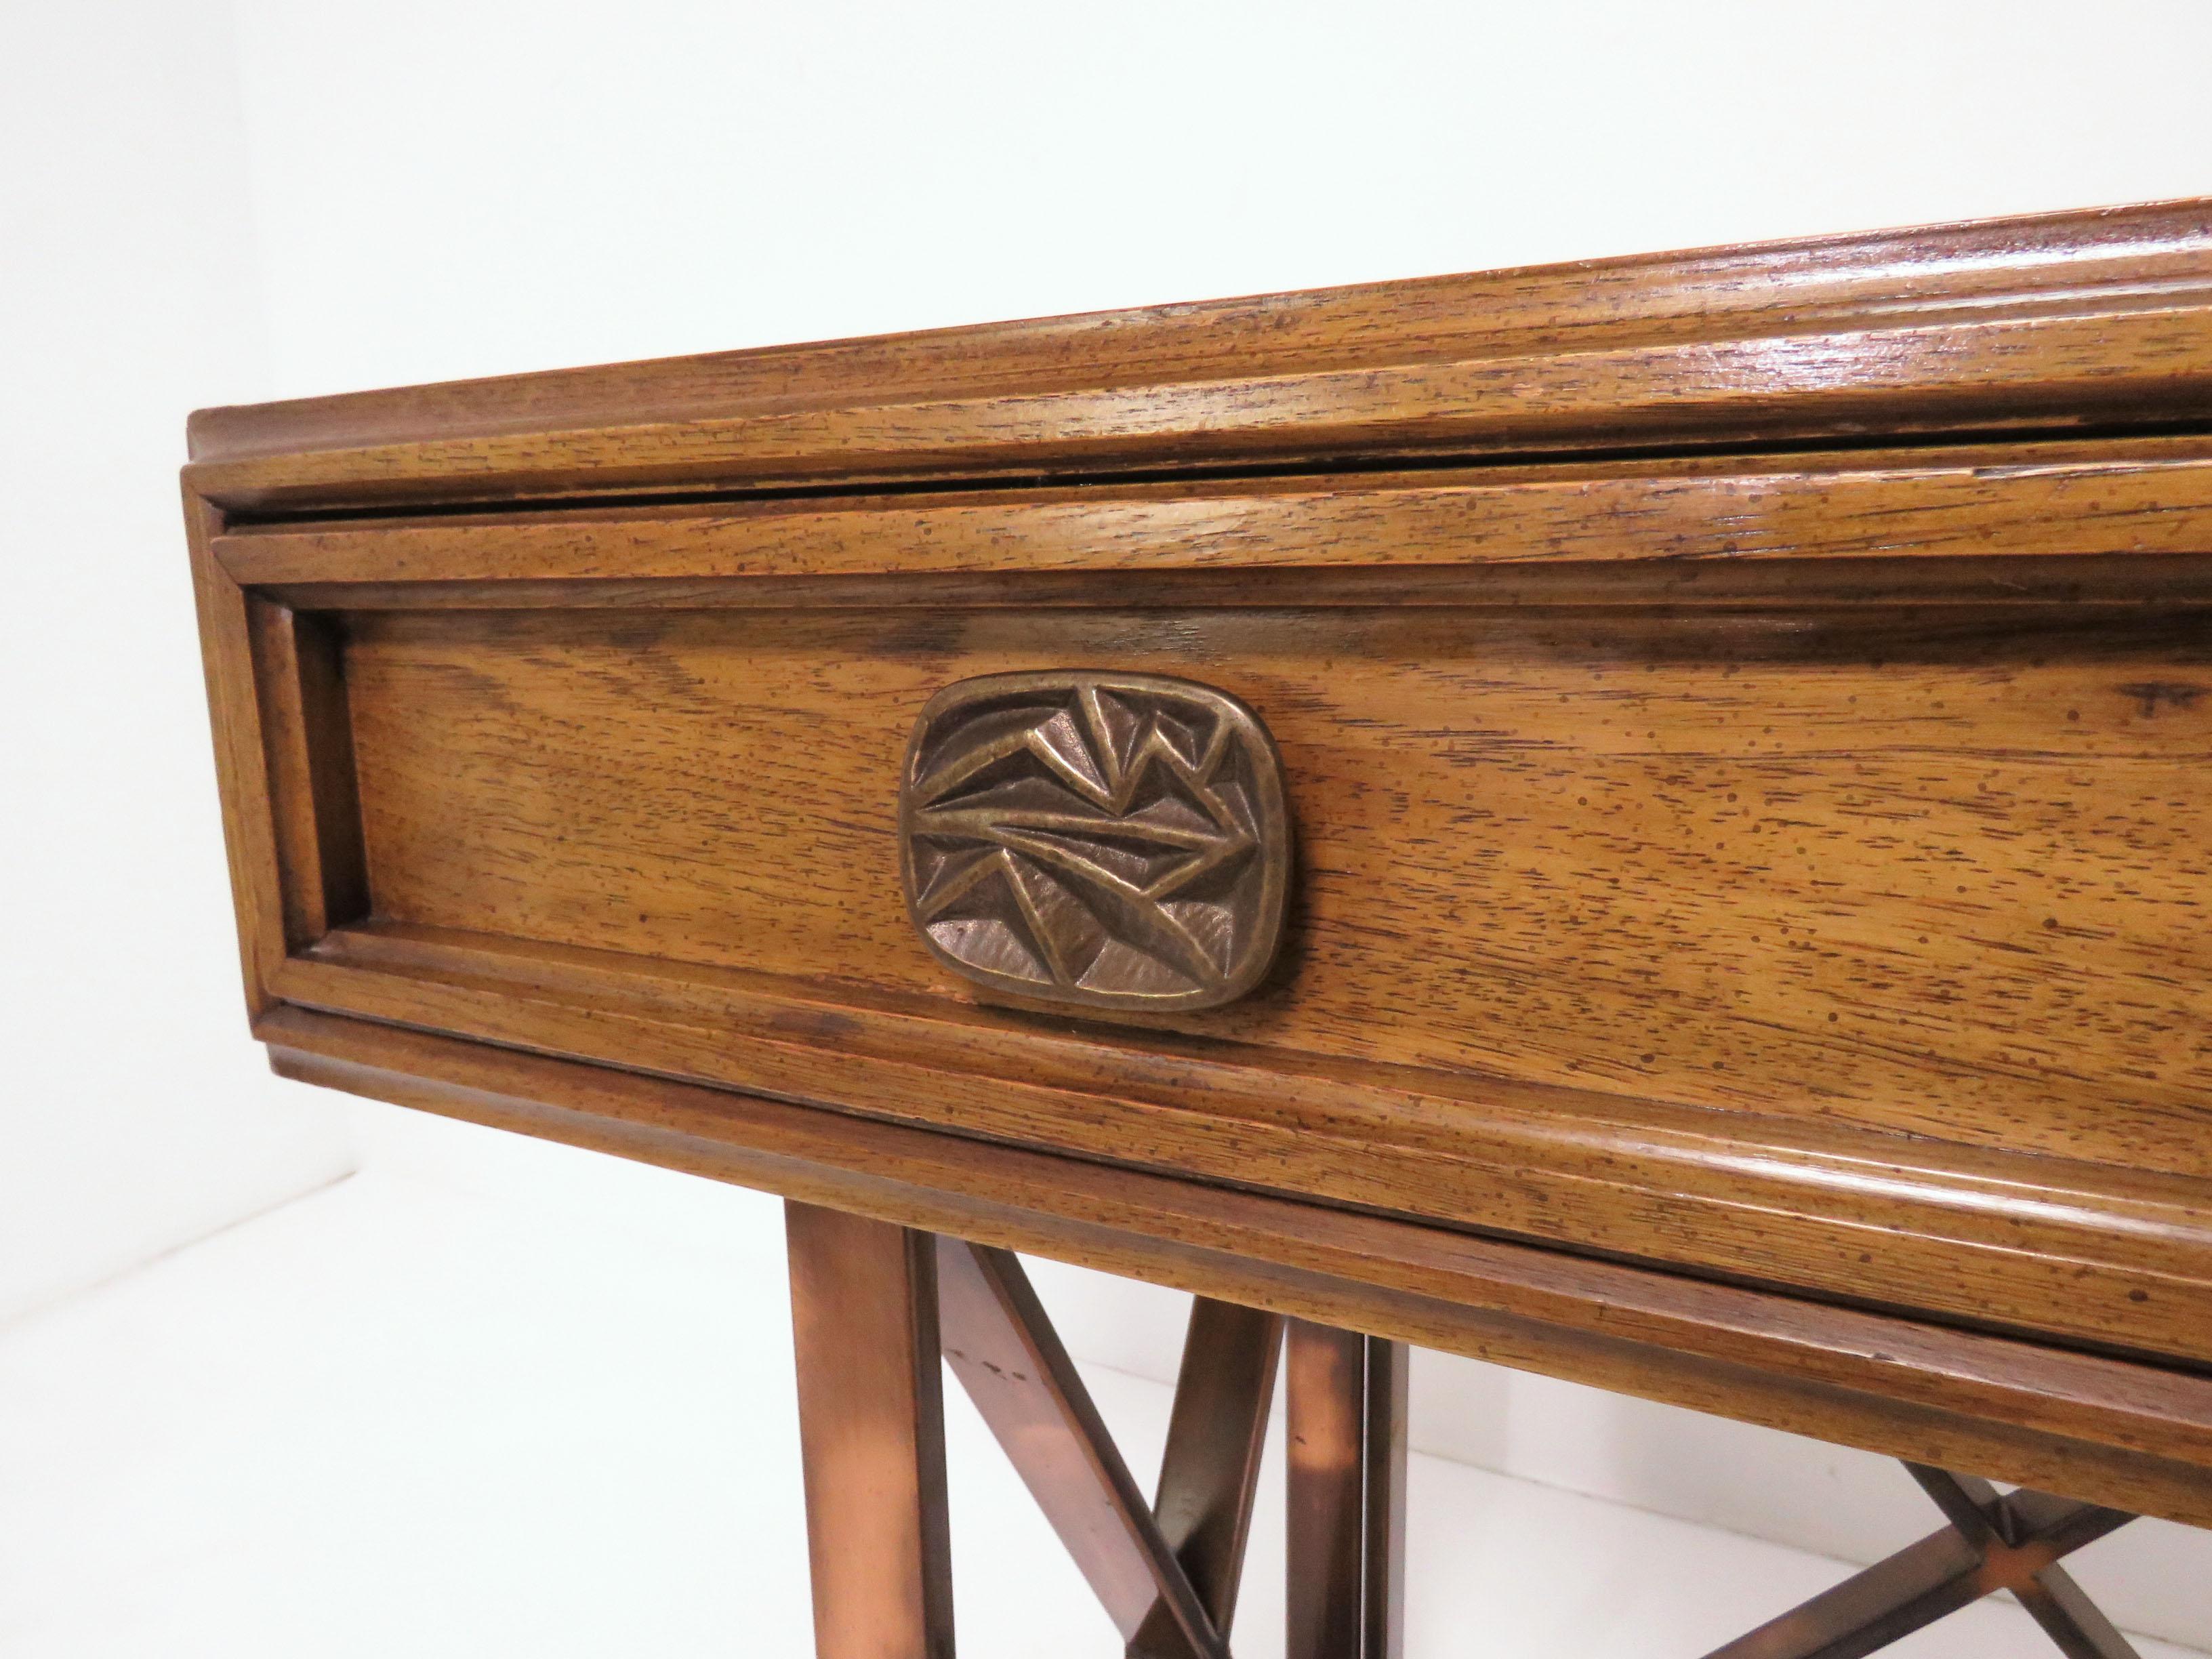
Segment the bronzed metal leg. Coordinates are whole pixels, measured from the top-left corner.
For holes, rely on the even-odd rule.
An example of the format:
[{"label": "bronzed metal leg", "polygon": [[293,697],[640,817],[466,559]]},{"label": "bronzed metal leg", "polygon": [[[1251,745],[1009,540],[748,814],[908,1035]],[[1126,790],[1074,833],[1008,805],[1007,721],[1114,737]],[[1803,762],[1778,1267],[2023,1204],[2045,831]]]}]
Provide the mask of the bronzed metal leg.
[{"label": "bronzed metal leg", "polygon": [[1287,1342],[1289,1492],[1287,1532],[1286,1659],[1399,1659],[1402,1641],[1407,1362],[1405,1345],[1292,1320]]},{"label": "bronzed metal leg", "polygon": [[2063,1568],[2051,1567],[2037,1575],[2037,1582],[2026,1589],[2014,1589],[2016,1597],[2069,1659],[2139,1659],[2135,1648]]},{"label": "bronzed metal leg", "polygon": [[1225,1659],[1225,1652],[1206,1613],[1099,1417],[1014,1255],[945,1237],[938,1241],[945,1356],[1127,1642],[1143,1637],[1147,1659]]},{"label": "bronzed metal leg", "polygon": [[1987,1595],[2009,1589],[2070,1659],[2135,1659],[2135,1650],[2056,1562],[2136,1517],[2127,1513],[2025,1489],[2001,1496],[1987,1481],[1911,1463],[1906,1468],[1946,1515],[1950,1525],[1710,1655],[1708,1659],[1859,1659]]},{"label": "bronzed metal leg", "polygon": [[[2001,1543],[2023,1550],[2040,1543],[2063,1553],[2104,1535],[2134,1517],[2123,1511],[2074,1503],[2032,1491],[2021,1491],[2002,1498],[1988,1482],[1923,1466],[1907,1464],[1913,1476],[1949,1515],[1961,1512],[1961,1499],[1984,1520],[1980,1533],[1956,1519],[1954,1524],[1983,1547],[1991,1547],[1991,1528],[2003,1527]],[[2005,1584],[2069,1659],[2138,1659],[2132,1646],[2053,1556],[2053,1564],[2037,1568],[2027,1559],[2014,1562]]]},{"label": "bronzed metal leg", "polygon": [[[1400,1659],[1403,1634],[1407,1352],[1405,1345],[1200,1299],[1194,1305],[1155,1507],[1147,1507],[1013,1255],[792,1202],[786,1211],[819,1659],[951,1659],[953,1645],[939,1354],[950,1363],[1127,1641],[1131,1659],[1224,1659],[1278,1355],[1288,1354],[1287,1659]],[[1905,1466],[1948,1519],[1945,1528],[1711,1654],[1709,1659],[1859,1659],[1989,1594],[2009,1589],[2069,1659],[2136,1659],[2133,1648],[2057,1562],[2136,1517],[2125,1512],[1909,1463]]]},{"label": "bronzed metal leg", "polygon": [[934,1241],[928,1234],[794,1202],[787,1202],[787,1228],[817,1659],[951,1659],[953,1642]]},{"label": "bronzed metal leg", "polygon": [[1226,1638],[1237,1596],[1285,1322],[1281,1316],[1197,1297],[1193,1304],[1154,1507],[1160,1528],[1217,1629]]}]

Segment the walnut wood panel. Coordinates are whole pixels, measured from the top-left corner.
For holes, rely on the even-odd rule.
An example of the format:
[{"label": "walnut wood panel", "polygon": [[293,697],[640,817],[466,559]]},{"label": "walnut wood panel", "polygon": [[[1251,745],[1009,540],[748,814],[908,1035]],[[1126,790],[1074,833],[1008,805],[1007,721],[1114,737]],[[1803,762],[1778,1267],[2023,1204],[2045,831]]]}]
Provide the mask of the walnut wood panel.
[{"label": "walnut wood panel", "polygon": [[[2212,1112],[2201,787],[2212,728],[2212,206],[2193,203],[796,348],[202,414],[185,493],[249,1004],[289,1073],[744,1181],[893,1222],[1127,1270],[1319,1323],[1464,1351],[2138,1510],[2212,1520]],[[955,679],[1042,669],[1151,672],[1216,685],[1259,713],[1286,763],[1297,890],[1273,970],[1228,1006],[1083,1018],[949,975],[907,925],[895,837],[900,750],[920,708]]]},{"label": "walnut wood panel", "polygon": [[910,714],[946,681],[1058,661],[1202,670],[1263,714],[1282,749],[1304,864],[1282,969],[1241,1006],[1166,1021],[1170,1029],[1346,1058],[1458,1067],[2201,1175],[2212,1170],[2203,992],[2212,955],[2198,921],[2212,886],[2189,809],[2212,742],[2212,633],[2197,615],[1618,617],[1237,611],[1168,617],[1109,611],[896,617],[519,614],[360,617],[348,661],[374,906],[395,920],[964,999],[976,993],[930,961],[902,913],[895,842],[896,781]]},{"label": "walnut wood panel", "polygon": [[212,549],[222,526],[222,515],[188,489],[183,501],[206,689],[208,692],[226,849],[248,1014],[258,1018],[275,1005],[267,981],[283,963],[289,949],[287,904],[273,817],[277,811],[263,737],[261,705],[247,592],[222,568]]},{"label": "walnut wood panel", "polygon": [[2212,1378],[2070,1352],[1135,1171],[343,1018],[280,1008],[256,1025],[284,1076],[765,1189],[817,1204],[1052,1257],[1342,1327],[2200,1525],[2212,1525]]},{"label": "walnut wood panel", "polygon": [[911,399],[923,387],[950,395],[1199,379],[1229,373],[1510,353],[1534,343],[1567,349],[1736,333],[1747,337],[1848,327],[1869,318],[2080,307],[2107,292],[2133,299],[2157,277],[2162,292],[2203,287],[2201,252],[2212,218],[2203,202],[2179,202],[1522,269],[592,368],[201,411],[192,421],[193,453],[214,459],[523,429],[560,430],[610,421],[677,422],[739,408]]},{"label": "walnut wood panel", "polygon": [[1274,1186],[1415,1215],[1476,1218],[1486,1227],[1623,1255],[1688,1261],[1750,1278],[2122,1346],[2196,1355],[2203,1348],[2205,1284],[2198,1186],[2092,1165],[1719,1114],[1471,1077],[1310,1061],[1292,1068],[1253,1051],[1150,1038],[1140,1050],[1103,1030],[1054,1031],[1014,1019],[941,1019],[824,987],[814,997],[766,994],[732,970],[692,973],[618,957],[404,929],[349,930],[284,967],[275,983],[289,1001],[944,1126],[1012,1142],[1060,1146],[1209,1180]]},{"label": "walnut wood panel", "polygon": [[[1298,925],[1340,942],[1291,969],[1243,1020],[1184,1022],[1194,1037],[1264,1043],[1305,1085],[1217,1073],[1171,1103],[1246,1122],[1208,1145],[1120,1109],[1147,1056],[1127,1047],[1061,1079],[1073,1095],[886,1080],[775,1055],[733,1066],[745,1040],[580,1050],[731,1081],[1227,1176],[1307,1181],[1334,1196],[1773,1279],[2198,1354],[2208,1319],[2188,979],[2164,983],[2165,1098],[2052,1066],[2054,1052],[2090,1065],[2074,981],[2112,969],[2160,979],[2195,900],[2186,851],[2067,801],[2077,763],[2132,780],[2143,824],[2170,823],[2197,742],[2185,663],[2198,627],[2174,590],[2173,561],[2203,532],[2187,447],[2168,442],[2100,464],[2049,451],[2033,465],[1905,465],[1747,483],[1699,507],[1758,544],[1869,546],[1880,535],[1960,556],[1853,561],[1879,572],[1972,568],[2008,604],[1901,615],[1871,586],[1818,617],[1831,566],[1778,562],[1715,614],[1280,612],[1256,584],[1230,606],[1071,617],[1018,611],[1020,585],[1000,575],[993,611],[828,614],[358,617],[354,674],[371,684],[403,651],[415,689],[377,714],[400,772],[372,781],[372,814],[419,794],[422,823],[390,823],[377,902],[385,913],[842,985],[779,1016],[849,1057],[857,965],[888,995],[940,996],[890,898],[889,801],[867,818],[872,769],[895,770],[898,709],[976,666],[1018,665],[1038,651],[1230,661],[1303,722],[1313,748],[1292,765],[1313,899]],[[1299,523],[1317,500],[1345,503],[1476,583],[1544,554],[1577,564],[1583,547],[1451,533],[1434,501],[1473,492],[1391,485],[1321,497],[1276,489],[1206,504],[1257,544],[1329,545]],[[938,513],[987,514],[969,531],[1005,558],[1074,541],[1066,501],[883,511],[879,565],[937,543]],[[303,1000],[572,1051],[624,1003],[604,978],[577,990],[598,1018],[538,1020],[302,987]],[[2181,925],[2099,957],[2034,902],[2100,860],[2139,921],[2179,912]],[[1784,1146],[1787,1115],[2065,1155],[2066,1164],[1966,1168],[1923,1144]],[[337,569],[441,593],[430,555],[370,556],[380,532],[336,533]],[[1116,496],[1085,498],[1127,561],[1173,553],[1180,520],[1133,529]],[[775,526],[738,517],[690,552],[726,572],[772,552]],[[1655,1121],[1652,1103],[1753,1110],[1734,1145],[1712,1123]],[[821,755],[861,810],[809,825]],[[1962,975],[1989,959],[1990,897],[2011,914],[2009,973]],[[2120,530],[2051,492],[2095,489],[2131,503]],[[1796,501],[1786,539],[1741,521],[1747,501]],[[1014,1042],[980,1071],[1030,1085],[1040,1056]],[[1481,525],[1517,522],[1499,503],[1563,486],[1486,484]],[[579,531],[610,550],[666,526],[665,516]],[[1731,860],[1723,837],[1753,786],[1768,808]],[[2179,1187],[2076,1168],[2087,1157],[2182,1175]],[[1788,720],[1788,750],[1763,757],[1749,715]],[[871,519],[846,510],[826,519],[857,561]],[[1510,1078],[1608,1093],[1499,1097]],[[2013,547],[2105,546],[2104,555],[2012,561]],[[1504,827],[1446,836],[1429,826],[1483,811]],[[1613,482],[1671,501],[1675,482],[1640,472]],[[1264,1144],[1276,1126],[1358,1146]],[[686,1022],[745,1018],[710,999],[687,1004]],[[719,606],[660,564],[651,581]],[[2164,895],[2133,877],[2167,852]],[[878,1053],[933,1041],[909,1021]],[[1539,849],[1547,870],[1498,861],[1512,848]],[[2030,792],[2040,791],[2039,837],[2021,835]],[[1914,1249],[1919,1237],[1973,1243],[1966,1252]],[[277,538],[227,538],[248,560]],[[552,532],[521,523],[517,557]],[[1879,813],[1917,823],[1908,848]],[[547,964],[509,959],[536,988]],[[2005,1192],[2048,1194],[2023,1215]]]},{"label": "walnut wood panel", "polygon": [[312,945],[336,927],[363,918],[370,909],[339,631],[329,619],[298,612],[255,596],[246,605],[261,731],[269,775],[285,936],[293,949]]},{"label": "walnut wood panel", "polygon": [[[1475,579],[1442,591],[1496,604],[1572,596],[1700,603],[1740,594],[1738,569],[1777,559],[1814,561],[1796,586],[1805,602],[1894,599],[1949,580],[1955,596],[2002,597],[2053,557],[2079,560],[2054,592],[2077,599],[2148,574],[2170,586],[2178,567],[2146,562],[2212,550],[2212,443],[2200,437],[1830,455],[1489,467],[1439,475],[932,494],[917,497],[727,501],[691,506],[241,525],[215,542],[216,556],[234,580],[267,588],[380,587],[382,605],[447,604],[611,592],[632,604],[884,602],[881,582],[839,587],[839,579],[897,576],[900,594],[932,592],[926,580],[1060,572],[1241,575],[1245,585],[1170,588],[1248,603],[1269,592],[1268,572],[1364,573],[1395,582],[1392,602],[1440,590],[1434,578],[1460,569]],[[1582,567],[1642,566],[1640,586],[1621,571],[1593,586]],[[981,581],[958,591],[982,599],[1000,587]]]},{"label": "walnut wood panel", "polygon": [[1243,462],[1415,453],[1498,453],[1580,447],[2134,423],[2212,415],[2208,210],[2189,204],[1650,258],[756,352],[203,413],[194,422],[192,487],[224,507],[270,509],[398,500],[501,500],[531,494]]}]

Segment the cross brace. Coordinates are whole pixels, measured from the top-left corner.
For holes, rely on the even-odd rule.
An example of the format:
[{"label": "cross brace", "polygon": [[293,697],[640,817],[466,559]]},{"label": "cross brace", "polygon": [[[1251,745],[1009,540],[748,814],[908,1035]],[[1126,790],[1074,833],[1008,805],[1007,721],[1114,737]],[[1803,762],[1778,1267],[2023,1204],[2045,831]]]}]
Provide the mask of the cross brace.
[{"label": "cross brace", "polygon": [[[1287,1370],[1287,1659],[1401,1659],[1407,1357],[1405,1345],[1202,1298],[1194,1299],[1157,1493],[1146,1502],[1012,1253],[794,1203],[787,1205],[818,1659],[951,1659],[952,1632],[939,1358],[969,1394],[1121,1634],[1130,1659],[1225,1659],[1278,1366]],[[1707,1659],[1859,1659],[1990,1593],[2010,1590],[2069,1659],[2136,1659],[2135,1650],[2058,1562],[2136,1517],[2125,1512],[1907,1463],[1947,1521],[1938,1531],[1709,1655]]]},{"label": "cross brace", "polygon": [[1948,1525],[1708,1656],[1708,1659],[1859,1659],[1990,1594],[2009,1589],[2069,1659],[2136,1659],[2136,1650],[2057,1561],[2136,1517],[2124,1511],[2072,1501],[2024,1488],[2002,1495],[1986,1480],[1909,1462],[1905,1467],[1946,1516]]}]

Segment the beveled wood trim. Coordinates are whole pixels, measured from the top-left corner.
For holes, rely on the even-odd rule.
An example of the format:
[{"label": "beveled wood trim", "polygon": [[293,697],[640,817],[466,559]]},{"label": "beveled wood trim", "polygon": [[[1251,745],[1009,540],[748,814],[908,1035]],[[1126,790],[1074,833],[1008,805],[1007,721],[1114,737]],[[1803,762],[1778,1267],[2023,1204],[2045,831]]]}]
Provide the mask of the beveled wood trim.
[{"label": "beveled wood trim", "polygon": [[578,368],[201,411],[193,420],[194,455],[227,460],[288,450],[358,447],[429,432],[443,437],[586,424],[610,410],[641,423],[762,408],[916,400],[920,397],[1210,378],[1238,365],[1252,372],[1494,354],[1529,336],[1564,348],[1849,328],[1873,319],[2094,306],[2109,291],[2152,305],[2166,291],[2203,283],[2202,252],[2212,236],[2212,214],[2203,202],[2185,200],[1602,259]]},{"label": "beveled wood trim", "polygon": [[829,1208],[792,1201],[785,1206],[817,1659],[953,1659],[954,1633],[939,1336],[936,1240],[924,1233]]},{"label": "beveled wood trim", "polygon": [[366,918],[369,909],[366,858],[338,634],[329,620],[299,612],[248,591],[246,608],[287,938],[294,950],[312,945],[334,927]]},{"label": "beveled wood trim", "polygon": [[2196,1182],[2050,1158],[1427,1069],[1345,1063],[1147,1034],[1044,1030],[1014,1017],[629,957],[411,927],[344,929],[281,968],[272,982],[286,1001],[1121,1162],[1403,1212],[1412,1194],[1430,1218],[1650,1259],[1671,1240],[1695,1238],[1699,1265],[1718,1263],[1748,1279],[2202,1359],[2212,1323],[2212,1225]]},{"label": "beveled wood trim", "polygon": [[1814,444],[1875,430],[1895,435],[2154,424],[2212,418],[2212,306],[2140,315],[2014,319],[1802,337],[1784,351],[1763,340],[1246,379],[1138,392],[1090,391],[526,435],[428,441],[188,466],[192,486],[231,510],[279,512],[442,501],[477,502],[604,493],[802,486],[832,477],[842,484],[1248,464],[1316,468],[1354,459],[1503,454],[1751,441]]},{"label": "beveled wood trim", "polygon": [[270,786],[262,727],[247,594],[215,558],[212,546],[224,527],[221,511],[186,488],[183,503],[213,738],[216,776],[248,1012],[258,1017],[276,1005],[268,981],[282,968],[289,947],[285,892],[270,806]]},{"label": "beveled wood trim", "polygon": [[1110,584],[1112,608],[1122,611],[1448,608],[1479,621],[1486,612],[1544,608],[1558,613],[1647,612],[1661,605],[1692,622],[1692,612],[1717,609],[1771,612],[1785,607],[1809,619],[1832,621],[1839,611],[1924,612],[1940,607],[1960,621],[2027,626],[2055,618],[2122,623],[2121,611],[2155,604],[2173,611],[2212,606],[2212,562],[2198,555],[2057,555],[2024,558],[1841,559],[1818,564],[1757,561],[1575,562],[1509,566],[1468,563],[1387,569],[1341,568],[923,574],[903,577],[786,577],[371,584],[272,584],[254,592],[300,611],[344,612],[375,622],[378,614],[465,611],[860,611],[883,614],[1099,610]]},{"label": "beveled wood trim", "polygon": [[[1040,579],[1095,573],[1170,579],[1168,602],[1283,603],[1273,573],[1299,573],[1298,604],[1376,602],[1375,583],[1465,570],[1481,578],[1431,595],[1461,603],[1559,602],[1605,595],[1692,604],[1741,599],[1753,582],[1773,592],[1785,560],[1791,604],[1853,597],[1852,579],[1870,565],[1884,577],[1869,603],[1928,596],[1898,585],[1937,579],[1911,566],[1960,560],[1949,579],[1958,597],[2032,601],[2022,580],[2045,584],[2045,597],[2075,604],[2142,564],[2139,590],[2176,601],[2174,561],[2212,552],[2212,439],[1833,454],[1780,464],[1742,459],[1499,468],[1460,475],[1173,484],[830,501],[732,501],[684,507],[238,526],[216,540],[216,558],[236,582],[350,606],[387,588],[386,604],[893,605],[978,577],[971,603],[1032,603]],[[1304,578],[1319,571],[1352,579],[1314,591]],[[1191,578],[1245,578],[1194,588]]]},{"label": "beveled wood trim", "polygon": [[2212,417],[2212,209],[2190,203],[1597,263],[951,331],[202,412],[191,422],[193,486],[228,508],[285,511],[408,501],[502,501],[545,495],[953,477],[1418,454],[1492,455],[1543,450],[2134,424]]},{"label": "beveled wood trim", "polygon": [[256,1024],[282,1075],[1020,1250],[1342,1327],[2198,1525],[2212,1525],[2212,1376],[2060,1350],[1452,1232],[1443,1229],[1233,1190],[363,1022],[281,1008]]}]

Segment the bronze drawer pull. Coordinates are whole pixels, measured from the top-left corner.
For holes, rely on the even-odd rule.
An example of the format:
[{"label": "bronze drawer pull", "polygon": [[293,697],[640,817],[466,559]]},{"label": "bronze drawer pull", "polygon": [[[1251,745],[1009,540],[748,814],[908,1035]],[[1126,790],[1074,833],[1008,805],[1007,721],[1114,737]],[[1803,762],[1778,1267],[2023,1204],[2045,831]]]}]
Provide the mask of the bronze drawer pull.
[{"label": "bronze drawer pull", "polygon": [[1201,684],[1158,675],[1051,670],[973,678],[941,690],[921,711],[906,754],[899,804],[902,875],[909,914],[935,957],[982,984],[1037,998],[1103,1008],[1161,1011],[1216,1006],[1245,994],[1265,975],[1279,946],[1291,871],[1289,820],[1278,750],[1259,717],[1235,697]]}]

